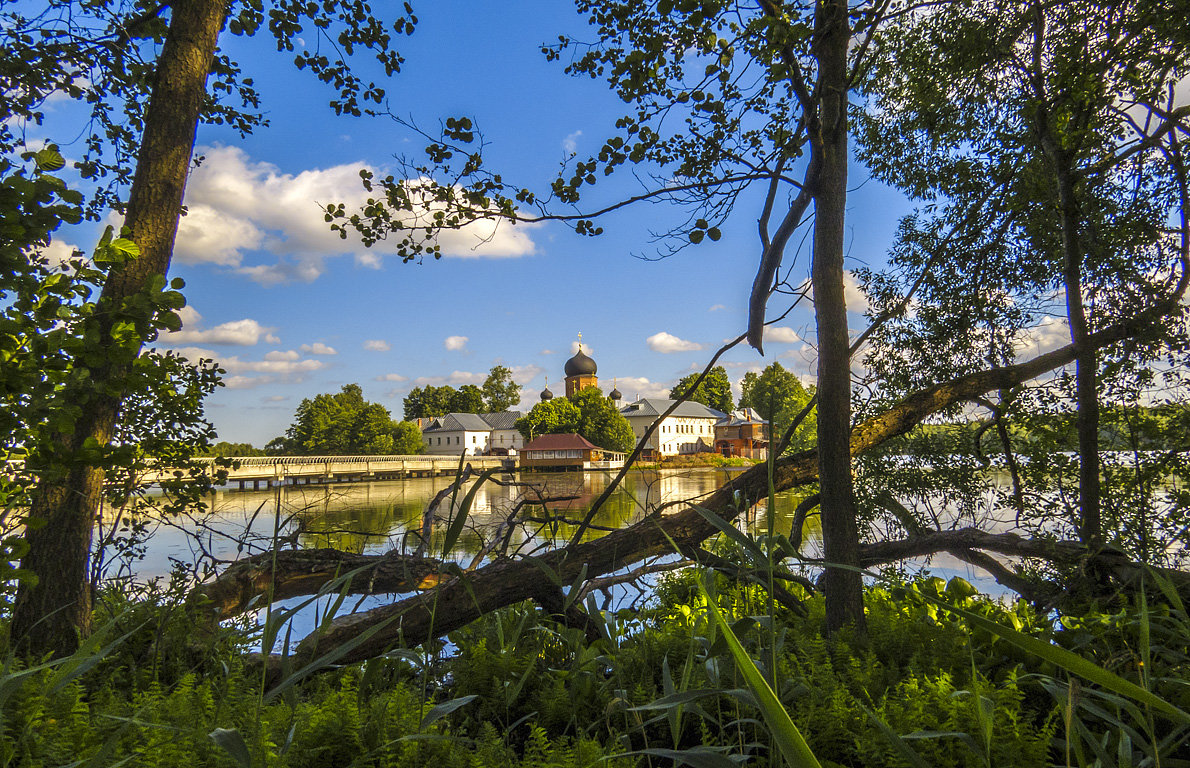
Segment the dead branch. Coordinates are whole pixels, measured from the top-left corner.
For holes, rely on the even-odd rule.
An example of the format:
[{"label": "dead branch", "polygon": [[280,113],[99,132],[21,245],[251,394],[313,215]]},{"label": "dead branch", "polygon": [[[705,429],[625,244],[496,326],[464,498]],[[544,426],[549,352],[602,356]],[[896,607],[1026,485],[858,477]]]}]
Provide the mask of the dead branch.
[{"label": "dead branch", "polygon": [[394,553],[379,555],[354,554],[328,548],[298,550],[279,550],[262,553],[234,562],[213,581],[198,587],[191,592],[190,599],[211,611],[219,621],[255,608],[262,608],[269,602],[316,593],[332,580],[362,568],[347,585],[348,594],[403,593],[430,586],[437,582],[441,561]]}]

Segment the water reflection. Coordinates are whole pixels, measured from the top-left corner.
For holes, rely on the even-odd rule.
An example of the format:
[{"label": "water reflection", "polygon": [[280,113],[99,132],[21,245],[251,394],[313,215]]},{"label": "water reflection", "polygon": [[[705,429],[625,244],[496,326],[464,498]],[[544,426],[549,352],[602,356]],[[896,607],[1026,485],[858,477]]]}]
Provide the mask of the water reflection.
[{"label": "water reflection", "polygon": [[[211,497],[209,514],[160,526],[150,540],[145,559],[135,568],[142,577],[168,573],[171,558],[187,563],[204,557],[218,561],[269,548],[275,539],[284,547],[330,547],[358,553],[380,553],[395,549],[416,550],[426,507],[437,494],[450,486],[451,478],[438,477],[327,486],[292,486],[266,491],[222,491]],[[475,492],[466,527],[447,557],[465,564],[488,545],[501,525],[512,519],[516,521],[509,537],[509,552],[522,552],[567,540],[596,498],[605,490],[613,476],[600,473],[539,473],[485,483]],[[610,530],[631,525],[665,502],[699,499],[715,490],[739,470],[702,469],[630,472],[597,514],[583,539],[597,538]],[[447,498],[440,506],[427,552],[440,557],[448,522],[455,516],[466,491],[458,493],[453,510]],[[793,491],[777,495],[776,530],[787,535],[800,495]],[[766,517],[763,503],[749,514],[753,525],[763,528]],[[806,535],[813,540],[818,530],[813,517]],[[543,505],[532,503],[543,497],[557,500]]]}]

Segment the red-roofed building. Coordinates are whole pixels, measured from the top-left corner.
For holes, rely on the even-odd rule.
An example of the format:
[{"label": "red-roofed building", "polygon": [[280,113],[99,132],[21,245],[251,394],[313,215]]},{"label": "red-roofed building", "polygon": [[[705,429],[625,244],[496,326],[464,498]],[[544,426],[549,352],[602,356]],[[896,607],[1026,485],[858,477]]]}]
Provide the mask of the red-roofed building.
[{"label": "red-roofed building", "polygon": [[623,463],[623,454],[605,451],[579,435],[572,433],[542,435],[527,443],[521,448],[518,456],[520,469],[541,470],[555,470],[605,468],[613,462]]}]

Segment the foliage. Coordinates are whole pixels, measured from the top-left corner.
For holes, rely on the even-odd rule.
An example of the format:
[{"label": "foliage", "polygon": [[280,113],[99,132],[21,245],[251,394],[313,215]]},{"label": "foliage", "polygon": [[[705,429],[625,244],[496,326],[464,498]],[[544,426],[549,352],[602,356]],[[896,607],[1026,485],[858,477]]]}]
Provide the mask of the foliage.
[{"label": "foliage", "polygon": [[[6,225],[0,239],[0,303],[0,356],[0,421],[3,459],[23,458],[26,471],[0,479],[0,525],[5,535],[0,556],[0,589],[6,596],[13,587],[11,562],[26,552],[16,531],[17,513],[29,504],[36,471],[45,479],[67,471],[73,461],[84,459],[107,470],[104,497],[110,511],[104,535],[122,551],[137,547],[139,533],[131,519],[147,501],[143,474],[163,469],[174,470],[172,477],[161,484],[164,495],[153,502],[166,516],[188,507],[200,507],[214,477],[191,459],[205,451],[215,433],[203,414],[202,399],[219,385],[220,370],[209,361],[190,362],[170,352],[140,351],[139,338],[154,338],[159,331],[181,327],[176,311],[184,306],[181,280],[158,279],[111,310],[112,340],[96,338],[91,322],[98,308],[93,298],[112,270],[137,257],[136,245],[108,229],[89,260],[78,253],[62,264],[51,263],[42,253],[60,223],[79,221],[81,197],[48,172],[64,165],[58,150],[51,146],[24,157],[34,165],[30,171],[0,158],[0,206]],[[119,386],[126,397],[108,444],[87,444],[79,457],[67,445],[76,418],[89,404],[108,396],[107,386]],[[120,377],[104,386],[93,382],[92,369],[119,362],[125,366]]]},{"label": "foliage", "polygon": [[[805,388],[797,377],[778,362],[772,362],[758,375],[753,372],[746,373],[741,383],[740,408],[752,408],[764,419],[773,425],[772,431],[774,439],[780,436],[809,402],[814,394]],[[802,450],[813,445],[816,438],[816,417],[813,409],[795,431],[790,450]]]},{"label": "foliage", "polygon": [[517,420],[515,426],[526,441],[543,434],[574,433],[578,431],[581,415],[578,408],[568,398],[553,398],[536,404],[525,416]]},{"label": "foliage", "polygon": [[[729,414],[733,409],[733,398],[730,381],[723,366],[715,366],[708,373],[706,377],[698,387],[689,395],[688,400],[701,403],[713,409]],[[670,398],[676,399],[682,396],[694,383],[698,378],[700,374],[696,373],[681,378],[670,391]]]},{"label": "foliage", "polygon": [[430,385],[415,387],[403,400],[404,419],[431,418],[444,416],[450,413],[488,413],[506,410],[520,403],[519,386],[511,379],[511,372],[506,366],[496,365],[490,371],[481,388],[471,384],[463,385],[457,389],[449,385],[436,386]]},{"label": "foliage", "polygon": [[[420,432],[416,426],[408,422],[394,423],[385,407],[364,400],[361,387],[351,383],[334,395],[321,394],[312,399],[303,399],[285,436],[270,443],[270,450],[291,455],[381,455],[394,453],[399,444],[408,453],[420,453]],[[416,431],[416,443],[412,440]]]},{"label": "foliage", "polygon": [[496,365],[491,368],[488,376],[481,387],[487,412],[493,413],[508,410],[520,403],[520,387],[513,379],[511,370],[504,365]]},{"label": "foliage", "polygon": [[523,417],[516,422],[516,427],[526,440],[544,434],[577,433],[596,445],[607,450],[621,452],[630,452],[635,444],[635,437],[628,422],[616,409],[613,403],[596,387],[592,386],[575,393],[571,398],[556,398],[538,403]]},{"label": "foliage", "polygon": [[408,421],[394,422],[392,434],[392,452],[397,455],[416,455],[425,452],[426,447],[422,437],[421,431],[415,423]]},{"label": "foliage", "polygon": [[219,441],[207,449],[204,453],[210,456],[222,456],[231,458],[240,457],[265,456],[267,452],[257,448],[250,443],[236,443],[225,441]]}]

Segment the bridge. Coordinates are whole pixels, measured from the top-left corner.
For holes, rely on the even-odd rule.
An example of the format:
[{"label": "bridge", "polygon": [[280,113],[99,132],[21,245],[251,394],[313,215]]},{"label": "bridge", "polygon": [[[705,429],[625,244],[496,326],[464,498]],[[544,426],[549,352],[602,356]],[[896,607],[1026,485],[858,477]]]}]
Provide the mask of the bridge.
[{"label": "bridge", "polygon": [[[443,455],[373,455],[365,456],[242,457],[233,459],[237,466],[228,469],[228,485],[237,484],[241,491],[251,482],[253,489],[268,488],[278,485],[295,485],[370,481],[454,475],[459,466],[459,456]],[[467,456],[464,461],[479,472],[489,468],[514,467],[506,457]],[[201,460],[213,464],[213,459]]]},{"label": "bridge", "polygon": [[[240,457],[231,459],[236,465],[227,469],[227,485],[237,484],[240,490],[245,490],[250,482],[253,489],[270,488],[275,486],[359,482],[454,475],[459,466],[459,455],[362,455],[350,456]],[[478,471],[495,468],[515,469],[515,461],[505,457],[467,456],[464,461]],[[144,474],[142,481],[150,485],[172,476],[172,469],[163,469]],[[23,461],[7,461],[3,468],[9,475],[21,470]],[[202,458],[195,460],[214,468],[214,458]]]}]

